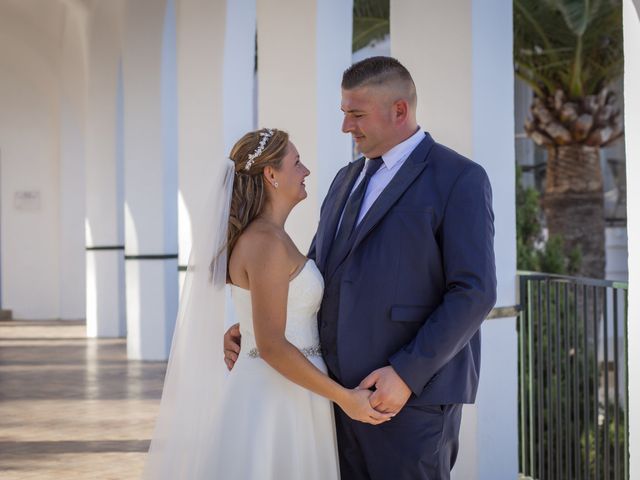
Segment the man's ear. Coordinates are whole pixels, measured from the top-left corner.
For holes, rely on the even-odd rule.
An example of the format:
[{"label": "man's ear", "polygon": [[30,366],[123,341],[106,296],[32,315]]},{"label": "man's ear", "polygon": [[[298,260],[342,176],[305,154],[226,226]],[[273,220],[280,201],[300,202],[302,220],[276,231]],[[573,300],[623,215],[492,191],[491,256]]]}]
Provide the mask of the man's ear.
[{"label": "man's ear", "polygon": [[394,119],[397,123],[401,124],[407,121],[409,111],[409,104],[405,99],[401,99],[394,102],[393,111]]}]

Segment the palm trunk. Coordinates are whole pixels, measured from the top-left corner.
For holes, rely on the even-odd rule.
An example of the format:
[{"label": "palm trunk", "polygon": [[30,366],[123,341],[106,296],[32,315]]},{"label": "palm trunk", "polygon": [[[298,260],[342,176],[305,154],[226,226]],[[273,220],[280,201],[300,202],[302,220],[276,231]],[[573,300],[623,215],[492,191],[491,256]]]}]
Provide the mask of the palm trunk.
[{"label": "palm trunk", "polygon": [[562,236],[567,254],[577,247],[581,250],[582,261],[577,275],[595,278],[605,278],[605,228],[603,183],[600,164],[599,148],[578,144],[570,145],[549,147],[545,191],[543,198],[543,205],[549,234]]}]

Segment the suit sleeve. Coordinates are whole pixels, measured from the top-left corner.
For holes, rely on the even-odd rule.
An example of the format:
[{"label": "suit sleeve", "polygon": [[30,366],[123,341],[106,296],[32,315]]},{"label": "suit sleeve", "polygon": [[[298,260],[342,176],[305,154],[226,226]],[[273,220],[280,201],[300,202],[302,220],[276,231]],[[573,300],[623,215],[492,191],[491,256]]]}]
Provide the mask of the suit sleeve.
[{"label": "suit sleeve", "polygon": [[416,395],[420,395],[430,379],[462,349],[471,339],[496,302],[496,277],[494,247],[494,215],[492,209],[492,194],[489,180],[483,168],[476,164],[470,164],[458,177],[451,190],[444,212],[439,234],[446,289],[441,304],[425,321],[414,339],[388,359],[395,370]]}]

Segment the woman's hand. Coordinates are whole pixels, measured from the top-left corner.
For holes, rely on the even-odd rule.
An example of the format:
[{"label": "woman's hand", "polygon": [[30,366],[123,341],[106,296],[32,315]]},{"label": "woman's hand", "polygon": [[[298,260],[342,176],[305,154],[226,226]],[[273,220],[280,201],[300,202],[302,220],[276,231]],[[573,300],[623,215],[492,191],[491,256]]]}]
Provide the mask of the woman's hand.
[{"label": "woman's hand", "polygon": [[225,363],[229,371],[232,370],[233,367],[238,358],[240,351],[241,336],[238,322],[227,330],[223,338],[223,346]]},{"label": "woman's hand", "polygon": [[390,420],[396,413],[381,413],[372,408],[368,399],[372,395],[371,391],[364,389],[361,390],[357,389],[345,389],[343,397],[337,402],[340,407],[351,419],[370,424],[377,425]]}]

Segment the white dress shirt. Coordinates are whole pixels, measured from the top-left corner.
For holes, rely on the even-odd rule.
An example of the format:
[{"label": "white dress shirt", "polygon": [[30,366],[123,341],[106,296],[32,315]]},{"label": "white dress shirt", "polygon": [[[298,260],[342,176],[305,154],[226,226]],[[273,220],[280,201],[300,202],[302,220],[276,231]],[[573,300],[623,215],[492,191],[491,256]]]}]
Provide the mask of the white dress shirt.
[{"label": "white dress shirt", "polygon": [[[402,142],[398,144],[382,155],[383,164],[380,167],[372,176],[367,187],[356,224],[359,224],[368,211],[405,162],[409,156],[417,146],[425,137],[425,132],[419,127],[416,133]],[[364,168],[363,168],[352,189],[351,194],[355,190],[364,177]],[[340,225],[342,221],[342,215],[339,224]]]}]

